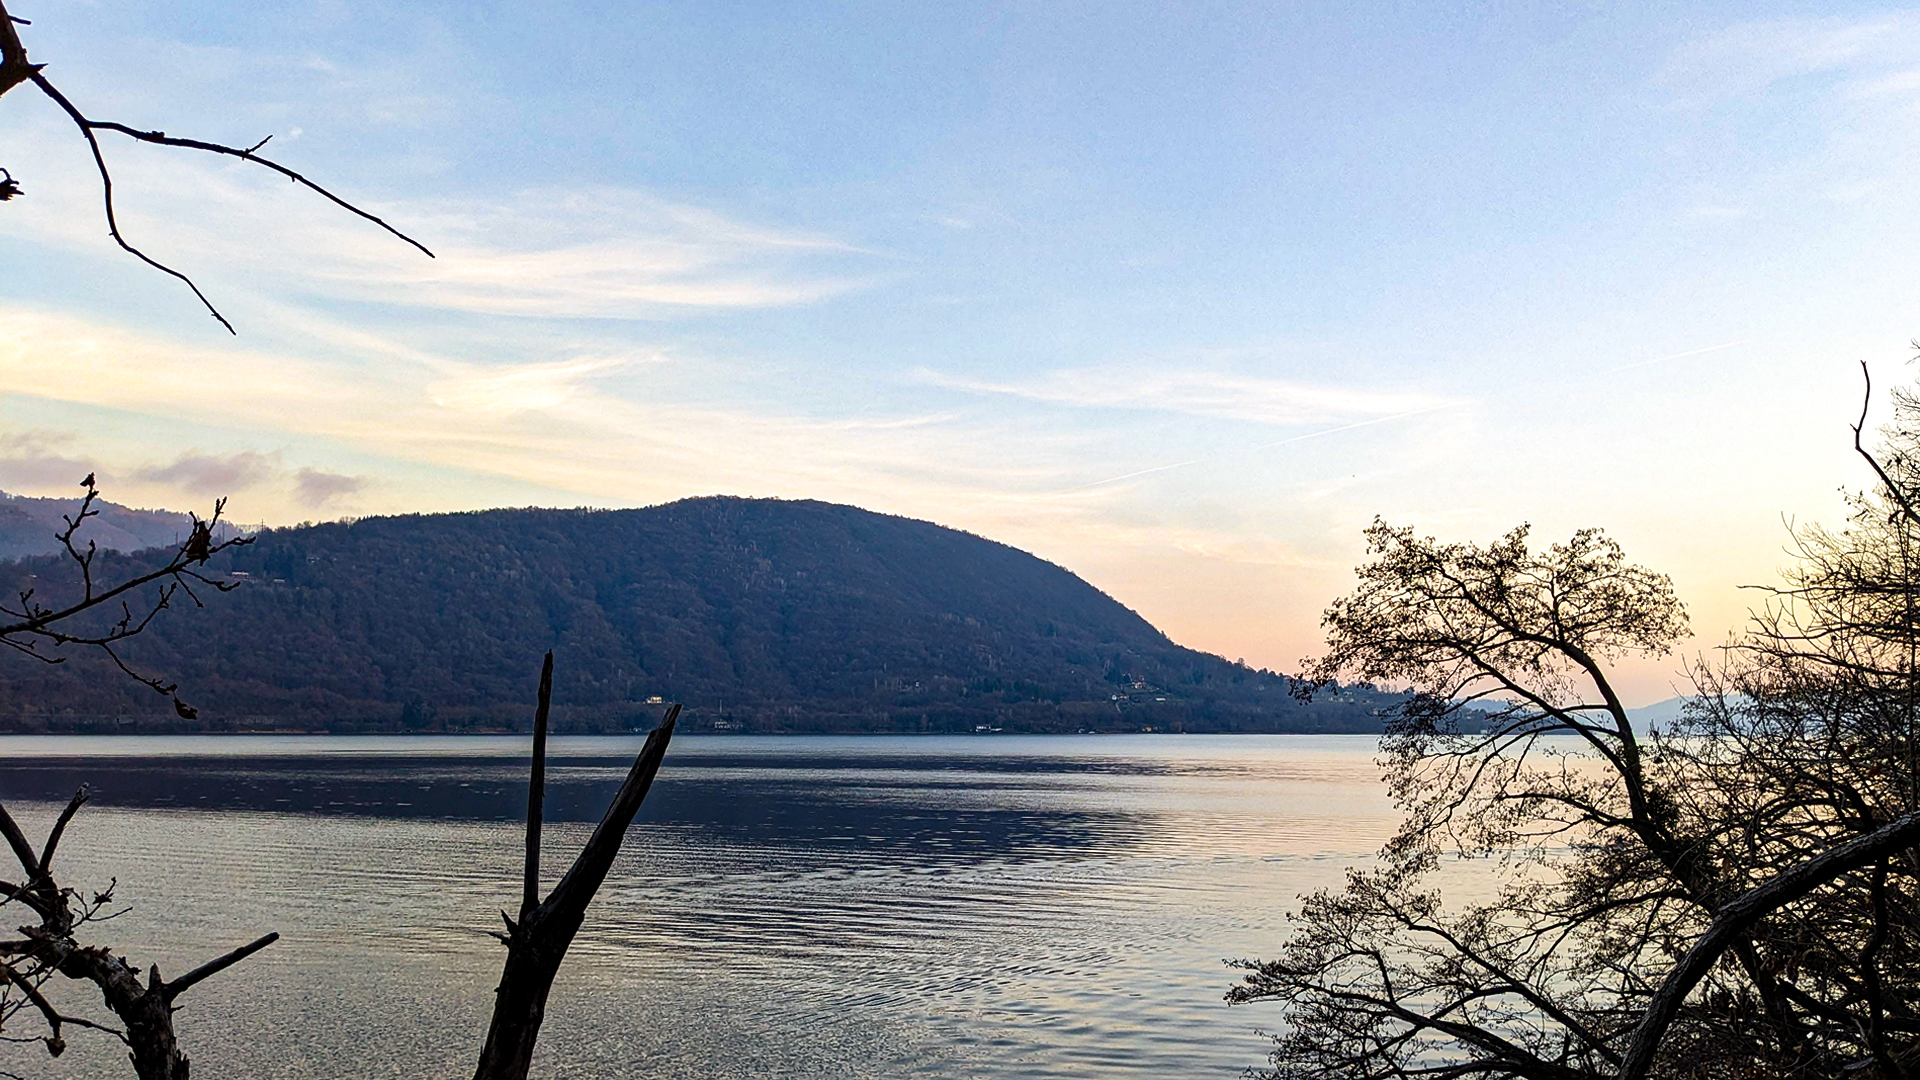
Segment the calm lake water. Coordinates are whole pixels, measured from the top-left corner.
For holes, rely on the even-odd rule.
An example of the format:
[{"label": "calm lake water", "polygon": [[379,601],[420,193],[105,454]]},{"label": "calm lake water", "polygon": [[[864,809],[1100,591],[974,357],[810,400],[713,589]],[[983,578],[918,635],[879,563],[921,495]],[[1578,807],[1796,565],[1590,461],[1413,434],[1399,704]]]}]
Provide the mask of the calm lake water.
[{"label": "calm lake water", "polygon": [[[1274,953],[1298,894],[1340,882],[1343,868],[1366,861],[1395,823],[1366,736],[679,737],[560,975],[542,1033],[536,1075],[575,1078],[875,1078],[1232,1077],[1263,1062],[1273,1012],[1221,1002],[1234,976],[1221,958]],[[504,950],[486,934],[517,901],[527,744],[524,738],[0,738],[0,795],[36,840],[80,782],[96,792],[61,844],[61,881],[88,890],[115,878],[130,913],[97,929],[96,939],[171,976],[272,929],[282,941],[186,995],[177,1023],[197,1076],[212,1078],[470,1077]],[[640,739],[555,738],[549,768],[547,871],[557,878],[617,787]],[[78,1031],[61,1060],[27,1046],[0,1046],[0,1070],[51,1078],[131,1075],[115,1042]],[[97,996],[62,986],[68,1010],[103,1019]]]}]

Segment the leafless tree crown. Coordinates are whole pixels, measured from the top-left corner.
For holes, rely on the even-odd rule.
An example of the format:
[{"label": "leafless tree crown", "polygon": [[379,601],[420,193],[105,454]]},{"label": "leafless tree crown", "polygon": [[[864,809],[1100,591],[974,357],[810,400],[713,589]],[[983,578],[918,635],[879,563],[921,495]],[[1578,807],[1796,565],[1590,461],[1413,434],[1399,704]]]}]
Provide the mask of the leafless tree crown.
[{"label": "leafless tree crown", "polygon": [[[1880,457],[1863,448],[1882,486],[1858,497],[1847,529],[1797,531],[1799,562],[1782,585],[1768,590],[1749,635],[1691,669],[1697,695],[1676,728],[1648,735],[1635,729],[1612,683],[1611,664],[1626,656],[1662,656],[1684,635],[1687,621],[1666,577],[1630,564],[1612,541],[1593,530],[1537,551],[1522,528],[1490,545],[1446,544],[1376,522],[1358,589],[1326,612],[1329,650],[1313,667],[1310,688],[1344,676],[1410,687],[1383,743],[1393,794],[1407,816],[1375,867],[1350,872],[1346,887],[1305,897],[1291,939],[1275,958],[1240,962],[1246,973],[1230,1002],[1278,1001],[1286,1012],[1271,1076],[1313,1078],[1907,1077],[1920,1067],[1920,581],[1920,400],[1902,392]],[[1444,859],[1479,858],[1500,883],[1493,901],[1460,907],[1443,902],[1432,880]]]}]

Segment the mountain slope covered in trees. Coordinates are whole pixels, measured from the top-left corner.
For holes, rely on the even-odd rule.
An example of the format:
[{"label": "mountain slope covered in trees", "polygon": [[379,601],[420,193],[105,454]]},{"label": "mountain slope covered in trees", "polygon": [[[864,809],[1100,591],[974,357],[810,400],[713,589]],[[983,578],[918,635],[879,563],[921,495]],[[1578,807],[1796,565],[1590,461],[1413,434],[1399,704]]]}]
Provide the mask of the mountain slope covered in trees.
[{"label": "mountain slope covered in trees", "polygon": [[[709,497],[629,511],[508,510],[379,518],[269,531],[208,568],[241,586],[198,609],[173,610],[124,650],[130,663],[177,680],[201,713],[195,724],[173,717],[164,699],[84,658],[53,668],[13,655],[0,662],[0,722],[13,730],[495,730],[525,725],[540,652],[557,650],[556,729],[612,732],[652,724],[663,701],[685,701],[690,730],[768,732],[1182,730],[1189,731],[1378,730],[1379,695],[1354,691],[1304,707],[1289,696],[1287,679],[1175,645],[1138,615],[1064,569],[1013,548],[933,524],[818,502]],[[5,570],[47,589],[65,573],[56,561],[29,558]]]}]

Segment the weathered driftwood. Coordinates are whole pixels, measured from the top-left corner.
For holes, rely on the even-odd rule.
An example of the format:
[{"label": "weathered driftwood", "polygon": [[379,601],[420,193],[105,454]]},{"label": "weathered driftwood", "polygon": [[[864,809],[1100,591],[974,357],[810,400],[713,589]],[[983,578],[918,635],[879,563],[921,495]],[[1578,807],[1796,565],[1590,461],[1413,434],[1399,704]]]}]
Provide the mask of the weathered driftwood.
[{"label": "weathered driftwood", "polygon": [[[40,852],[36,854],[12,816],[0,805],[0,831],[26,875],[19,884],[0,881],[0,905],[18,903],[39,918],[39,924],[18,927],[19,940],[0,940],[0,982],[16,987],[39,1014],[49,1033],[42,1040],[55,1057],[65,1050],[64,1029],[69,1026],[102,1030],[123,1039],[139,1080],[190,1080],[189,1060],[178,1044],[172,1022],[175,999],[193,986],[276,941],[279,934],[269,934],[213,960],[172,981],[164,980],[155,964],[143,982],[136,968],[104,947],[85,947],[76,938],[76,931],[95,918],[111,900],[111,887],[88,902],[71,889],[59,886],[51,873],[53,856],[68,823],[87,800],[88,791],[82,787],[59,816]],[[107,1005],[125,1026],[123,1031],[59,1012],[40,991],[40,984],[53,975],[95,983]]]},{"label": "weathered driftwood", "polygon": [[583,921],[586,908],[601,885],[656,774],[672,734],[681,706],[671,705],[660,725],[651,732],[617,794],[579,856],[543,903],[538,898],[546,739],[550,707],[553,656],[549,651],[543,665],[535,722],[528,808],[522,905],[517,920],[501,912],[508,931],[495,934],[509,949],[488,1034],[474,1080],[526,1080],[547,998],[565,953]]}]

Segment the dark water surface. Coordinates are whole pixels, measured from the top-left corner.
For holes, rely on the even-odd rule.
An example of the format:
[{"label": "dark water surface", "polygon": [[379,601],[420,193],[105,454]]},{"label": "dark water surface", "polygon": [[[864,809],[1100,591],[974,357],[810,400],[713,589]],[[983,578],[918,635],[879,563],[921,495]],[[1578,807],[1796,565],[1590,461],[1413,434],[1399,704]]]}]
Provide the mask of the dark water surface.
[{"label": "dark water surface", "polygon": [[[1271,1011],[1224,1006],[1228,956],[1271,954],[1285,935],[1284,910],[1374,851],[1394,824],[1367,736],[679,737],[554,987],[535,1074],[567,1078],[1232,1077],[1263,1060]],[[0,795],[36,840],[80,782],[96,792],[61,844],[61,881],[88,890],[117,877],[130,913],[97,929],[94,938],[171,976],[272,929],[282,941],[186,995],[177,1023],[198,1078],[470,1077],[504,950],[485,934],[517,901],[527,742],[519,738],[56,738],[0,737]],[[547,872],[556,879],[619,785],[639,738],[557,738],[549,764]],[[32,1047],[0,1045],[0,1070],[51,1078],[131,1075],[110,1038],[81,1032],[57,1062]],[[99,1017],[98,996],[62,986],[68,1011]]]}]

